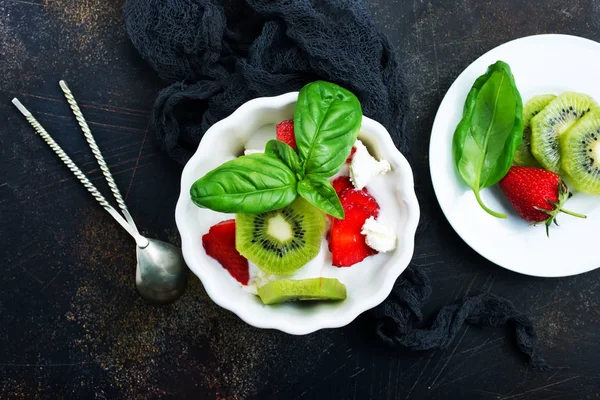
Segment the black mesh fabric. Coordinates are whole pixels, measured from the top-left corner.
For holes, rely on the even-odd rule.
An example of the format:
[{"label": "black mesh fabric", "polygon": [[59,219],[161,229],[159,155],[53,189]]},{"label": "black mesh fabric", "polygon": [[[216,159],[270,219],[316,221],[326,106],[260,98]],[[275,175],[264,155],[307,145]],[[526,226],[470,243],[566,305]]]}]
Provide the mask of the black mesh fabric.
[{"label": "black mesh fabric", "polygon": [[[397,147],[407,156],[410,148],[404,129],[407,112],[407,94],[400,65],[389,41],[375,26],[364,3],[360,0],[283,0],[279,1],[247,0],[128,0],[124,7],[127,29],[131,40],[141,55],[169,85],[159,93],[154,106],[153,121],[158,145],[176,162],[184,164],[195,151],[202,136],[213,123],[228,116],[243,103],[255,97],[270,96],[298,90],[306,83],[319,79],[334,82],[352,91],[360,99],[364,114],[382,123],[391,134]],[[401,345],[416,350],[426,350],[448,346],[464,323],[486,326],[508,324],[515,330],[518,348],[527,355],[533,366],[546,367],[545,361],[535,352],[536,337],[531,321],[506,300],[489,294],[476,295],[441,309],[430,328],[419,328],[421,312],[431,292],[430,282],[423,272],[411,265],[397,281],[393,293],[383,304],[371,311],[376,320],[376,332],[383,341],[393,346]]]},{"label": "black mesh fabric", "polygon": [[355,0],[314,2],[306,0],[287,1],[145,0],[129,0],[124,7],[129,36],[141,54],[170,86],[161,91],[156,101],[153,119],[159,145],[177,162],[184,164],[194,152],[203,134],[213,123],[230,115],[239,105],[255,97],[276,95],[298,90],[305,84],[318,78],[337,83],[355,93],[361,101],[364,114],[380,122],[395,134],[396,145],[403,147],[407,142],[402,134],[405,120],[407,96],[398,62],[389,42],[375,27],[363,3]]}]

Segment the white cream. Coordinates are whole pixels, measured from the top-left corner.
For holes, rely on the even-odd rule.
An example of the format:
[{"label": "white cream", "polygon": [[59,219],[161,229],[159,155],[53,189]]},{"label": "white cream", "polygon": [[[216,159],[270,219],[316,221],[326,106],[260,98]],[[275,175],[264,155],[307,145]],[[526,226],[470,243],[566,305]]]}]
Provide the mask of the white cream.
[{"label": "white cream", "polygon": [[379,161],[372,157],[368,150],[360,140],[357,140],[354,146],[356,150],[352,158],[349,175],[354,187],[358,189],[362,189],[376,176],[385,174],[391,170],[391,166],[387,160],[383,160]]},{"label": "white cream", "polygon": [[265,152],[263,150],[251,149],[245,149],[244,151],[244,155],[247,155],[257,153],[261,153]]},{"label": "white cream", "polygon": [[242,287],[244,290],[256,295],[257,295],[257,288],[262,286],[272,281],[277,279],[277,275],[268,274],[263,271],[257,266],[249,261],[249,267],[250,277],[248,285],[243,285]]},{"label": "white cream", "polygon": [[260,151],[264,151],[267,142],[272,139],[275,139],[275,125],[266,125],[257,129],[253,135],[249,138],[244,146],[246,150],[263,149]]},{"label": "white cream", "polygon": [[370,216],[365,222],[362,228],[361,234],[365,235],[365,241],[369,247],[380,252],[386,252],[394,250],[396,247],[396,234],[392,228]]}]

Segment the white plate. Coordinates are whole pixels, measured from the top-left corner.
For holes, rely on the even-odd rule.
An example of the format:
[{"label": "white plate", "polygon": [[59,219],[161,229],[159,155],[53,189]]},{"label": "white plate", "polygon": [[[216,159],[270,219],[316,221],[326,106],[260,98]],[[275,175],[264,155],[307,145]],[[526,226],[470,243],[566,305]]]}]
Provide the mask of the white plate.
[{"label": "white plate", "polygon": [[559,277],[584,273],[600,266],[600,254],[597,230],[600,226],[600,197],[573,192],[575,196],[567,202],[567,209],[586,214],[588,218],[584,220],[563,214],[558,217],[560,227],[552,226],[549,239],[543,226],[529,226],[527,222],[521,220],[496,186],[482,190],[482,197],[485,204],[493,210],[508,213],[508,219],[498,219],[488,214],[478,205],[472,192],[459,175],[453,162],[451,146],[454,131],[461,118],[465,99],[476,78],[484,73],[489,65],[501,59],[510,65],[524,103],[535,95],[549,93],[557,95],[565,91],[585,92],[600,102],[600,80],[597,75],[600,62],[600,44],[583,38],[563,35],[540,35],[527,37],[506,43],[490,51],[475,61],[458,77],[445,96],[437,113],[432,130],[429,155],[431,175],[435,192],[442,209],[453,228],[466,243],[485,258],[505,268],[524,274],[542,277]]},{"label": "white plate", "polygon": [[414,191],[413,174],[408,162],[396,148],[388,132],[382,125],[364,116],[358,137],[370,145],[375,156],[389,160],[393,170],[390,174],[396,174],[398,178],[389,189],[397,203],[400,216],[397,221],[398,244],[395,251],[374,256],[372,268],[359,264],[349,268],[330,268],[322,275],[339,278],[347,287],[348,298],[342,302],[325,302],[309,304],[289,303],[267,306],[263,305],[258,297],[245,291],[218,262],[207,255],[202,245],[202,237],[216,222],[235,217],[195,206],[190,199],[189,190],[194,181],[222,163],[242,153],[244,145],[254,132],[268,130],[275,136],[275,123],[292,118],[298,92],[278,96],[253,99],[244,104],[227,118],[216,123],[206,132],[195,154],[184,168],[181,179],[181,191],[175,212],[176,221],[182,240],[182,251],[186,262],[193,273],[199,277],[207,293],[216,304],[235,313],[242,319],[255,327],[276,329],[292,334],[307,334],[323,328],[334,328],[346,325],[363,312],[378,305],[389,295],[396,280],[408,265],[413,255],[415,233],[419,218],[419,207]]}]

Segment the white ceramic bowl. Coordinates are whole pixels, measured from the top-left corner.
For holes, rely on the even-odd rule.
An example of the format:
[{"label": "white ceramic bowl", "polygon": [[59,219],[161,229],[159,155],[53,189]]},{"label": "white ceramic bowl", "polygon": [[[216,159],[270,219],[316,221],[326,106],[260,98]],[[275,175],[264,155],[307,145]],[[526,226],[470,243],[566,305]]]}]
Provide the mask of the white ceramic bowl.
[{"label": "white ceramic bowl", "polygon": [[396,187],[392,187],[401,213],[401,219],[398,223],[398,245],[395,251],[381,256],[387,258],[375,271],[366,271],[359,281],[345,282],[349,296],[344,302],[288,303],[271,306],[264,306],[258,297],[244,290],[217,261],[206,255],[202,243],[202,237],[215,223],[235,216],[199,208],[190,200],[189,189],[196,180],[219,165],[242,154],[247,140],[257,130],[271,129],[274,136],[274,126],[281,121],[292,118],[298,93],[294,92],[275,97],[253,99],[244,104],[227,118],[213,125],[205,134],[196,152],[183,170],[181,181],[181,191],[176,210],[176,221],[182,240],[182,252],[188,266],[200,279],[207,293],[216,304],[233,312],[246,322],[256,327],[277,329],[292,334],[307,334],[323,328],[334,328],[346,325],[363,312],[380,304],[389,295],[396,280],[409,264],[414,250],[414,237],[419,218],[419,206],[415,195],[412,171],[407,161],[396,148],[387,130],[376,121],[363,117],[359,138],[367,144],[374,156],[388,160],[397,176]]}]

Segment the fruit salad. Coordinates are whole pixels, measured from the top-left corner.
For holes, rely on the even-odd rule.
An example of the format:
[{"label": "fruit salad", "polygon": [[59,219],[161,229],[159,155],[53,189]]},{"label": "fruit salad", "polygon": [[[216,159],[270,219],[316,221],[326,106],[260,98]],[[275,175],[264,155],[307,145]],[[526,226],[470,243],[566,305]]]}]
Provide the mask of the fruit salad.
[{"label": "fruit salad", "polygon": [[332,83],[319,81],[308,84],[299,93],[293,119],[281,121],[272,129],[260,129],[247,141],[242,154],[200,177],[189,190],[192,200],[198,206],[222,213],[224,219],[210,228],[200,239],[206,254],[216,260],[238,285],[258,296],[265,305],[301,300],[342,301],[347,297],[346,283],[364,281],[372,270],[383,264],[396,247],[399,215],[400,211],[391,180],[398,179],[390,162],[375,158],[366,143],[358,138],[362,117],[360,103],[352,93]]}]

